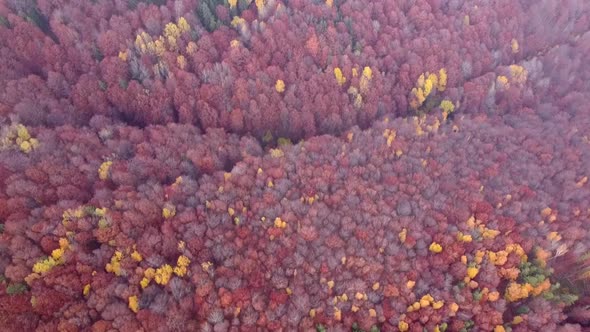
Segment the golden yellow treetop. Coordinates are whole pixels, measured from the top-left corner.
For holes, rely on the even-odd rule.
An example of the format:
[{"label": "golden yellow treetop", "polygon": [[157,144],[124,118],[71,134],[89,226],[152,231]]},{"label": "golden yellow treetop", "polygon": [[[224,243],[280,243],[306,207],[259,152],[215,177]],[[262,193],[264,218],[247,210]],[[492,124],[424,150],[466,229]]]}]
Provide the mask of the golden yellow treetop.
[{"label": "golden yellow treetop", "polygon": [[139,310],[139,302],[137,296],[133,295],[135,296],[130,296],[128,299],[128,307],[135,313],[137,313]]},{"label": "golden yellow treetop", "polygon": [[434,253],[438,253],[442,252],[443,249],[441,245],[436,242],[432,242],[430,246],[429,245],[429,250]]},{"label": "golden yellow treetop", "polygon": [[169,23],[167,23],[164,29],[164,36],[167,38],[172,37],[176,39],[177,38],[180,36],[181,32],[180,28],[175,24],[171,22]]},{"label": "golden yellow treetop", "polygon": [[340,68],[339,67],[335,67],[337,68],[334,68],[334,75],[338,84],[338,85],[342,86],[346,81],[346,79],[343,74]]},{"label": "golden yellow treetop", "polygon": [[109,170],[113,163],[112,161],[104,161],[100,166],[98,170],[99,179],[104,181],[105,180],[108,178]]},{"label": "golden yellow treetop", "polygon": [[447,84],[447,72],[445,68],[441,68],[439,71],[438,82],[438,88],[437,86],[438,91],[445,91]]},{"label": "golden yellow treetop", "polygon": [[279,79],[280,80],[277,80],[275,84],[275,88],[277,92],[281,93],[285,91],[285,85],[284,81]]},{"label": "golden yellow treetop", "polygon": [[184,17],[180,17],[177,22],[178,29],[183,33],[186,32],[190,31],[190,26],[186,19]]}]

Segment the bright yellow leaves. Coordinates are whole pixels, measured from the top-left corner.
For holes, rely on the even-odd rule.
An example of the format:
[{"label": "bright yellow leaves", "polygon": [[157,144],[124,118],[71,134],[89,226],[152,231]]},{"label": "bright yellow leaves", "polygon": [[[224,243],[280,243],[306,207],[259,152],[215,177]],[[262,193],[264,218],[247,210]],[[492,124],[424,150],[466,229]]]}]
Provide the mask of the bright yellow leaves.
[{"label": "bright yellow leaves", "polygon": [[369,80],[373,79],[372,78],[372,70],[369,66],[365,66],[363,69],[362,76]]},{"label": "bright yellow leaves", "polygon": [[[423,83],[424,88],[423,86],[424,95],[427,96],[431,94],[434,83],[430,78],[430,74],[428,79]],[[436,76],[435,77],[436,79]]]},{"label": "bright yellow leaves", "polygon": [[488,254],[488,260],[493,264],[499,266],[503,265],[507,262],[508,252],[504,250],[502,250],[497,252],[489,251]]},{"label": "bright yellow leaves", "polygon": [[279,80],[276,81],[275,86],[275,90],[280,93],[284,92],[285,90],[285,85],[284,81],[279,79]]},{"label": "bright yellow leaves", "polygon": [[408,306],[407,311],[407,312],[411,312],[416,311],[422,308],[426,308],[427,307],[432,306],[432,308],[436,310],[440,309],[444,306],[444,302],[443,300],[435,301],[433,297],[429,294],[427,294],[423,296],[419,300]]},{"label": "bright yellow leaves", "polygon": [[128,54],[127,51],[120,51],[118,55],[118,58],[125,62],[125,60],[126,62],[128,58]]},{"label": "bright yellow leaves", "polygon": [[177,262],[177,266],[181,266],[186,267],[190,264],[190,259],[187,257],[183,255],[182,255],[178,257]]},{"label": "bright yellow leaves", "polygon": [[[153,52],[155,54],[160,57],[162,57],[164,54],[166,50],[166,45],[164,40],[163,40],[161,36],[158,40],[154,41]],[[162,66],[164,64],[158,63],[155,65],[153,65],[157,68],[158,66]],[[175,43],[175,40],[173,40],[171,41]]]},{"label": "bright yellow leaves", "polygon": [[[354,86],[349,86],[347,92],[350,96],[352,102],[355,108],[360,108],[363,104],[363,94],[367,95],[366,94],[369,90],[371,81],[373,76],[373,72],[370,67],[366,66],[363,70],[359,82],[358,88]],[[346,82],[346,78],[340,68],[336,67],[334,70],[334,74],[336,81],[339,86],[343,86]],[[352,72],[352,76],[357,78],[358,74],[358,69],[353,67]]]},{"label": "bright yellow leaves", "polygon": [[231,27],[237,28],[245,24],[246,23],[245,19],[242,18],[238,16],[234,16],[230,24],[233,26]]},{"label": "bright yellow leaves", "polygon": [[458,304],[453,302],[454,303],[451,303],[449,307],[452,313],[454,313],[458,312],[459,308],[459,305]]},{"label": "bright yellow leaves", "polygon": [[24,125],[20,124],[13,124],[7,129],[5,136],[1,138],[0,144],[0,148],[18,148],[22,152],[27,154],[39,147],[39,141],[31,136],[28,130]]},{"label": "bright yellow leaves", "polygon": [[468,267],[467,270],[467,277],[471,279],[474,279],[477,275],[479,273],[479,269],[478,268],[473,266],[474,267]]},{"label": "bright yellow leaves", "polygon": [[161,285],[165,285],[168,284],[173,272],[173,267],[168,264],[164,264],[164,265],[156,269],[154,277],[155,282]]},{"label": "bright yellow leaves", "polygon": [[446,90],[447,82],[447,72],[445,68],[441,68],[439,71],[439,76],[437,89],[442,92]]},{"label": "bright yellow leaves", "polygon": [[557,233],[559,232],[551,232],[547,235],[547,239],[551,241],[556,242],[560,241],[562,237]]},{"label": "bright yellow leaves", "polygon": [[399,320],[398,327],[399,331],[404,332],[408,331],[409,329],[409,324],[406,322],[402,320],[400,322]]},{"label": "bright yellow leaves", "polygon": [[514,253],[515,254],[521,258],[521,262],[526,262],[528,258],[523,248],[518,244],[510,244],[506,246],[506,252],[510,254],[510,253]]},{"label": "bright yellow leaves", "polygon": [[22,141],[27,141],[31,139],[31,137],[29,133],[27,128],[21,124],[18,124],[16,128],[17,129],[17,133],[18,139],[20,139]]},{"label": "bright yellow leaves", "polygon": [[485,255],[485,251],[481,250],[477,250],[475,254],[474,261],[477,264],[481,264]]},{"label": "bright yellow leaves", "polygon": [[333,6],[333,0],[326,0],[325,3],[326,1],[326,6],[330,8]]},{"label": "bright yellow leaves", "polygon": [[530,296],[536,296],[540,295],[551,288],[551,283],[548,278],[539,283],[536,287],[528,283],[522,284],[515,282],[511,282],[506,289],[504,297],[508,302],[515,302],[526,298]]},{"label": "bright yellow leaves", "polygon": [[[68,224],[71,220],[76,219],[82,218],[86,216],[86,212],[84,208],[84,206],[78,206],[80,207],[70,209],[66,209],[62,214],[62,223],[64,226]],[[106,212],[106,208],[104,210],[105,214]]]},{"label": "bright yellow leaves", "polygon": [[424,93],[423,88],[413,88],[411,92],[414,98],[410,101],[410,105],[413,109],[417,109],[423,104],[426,99],[426,97]]},{"label": "bright yellow leaves", "polygon": [[455,105],[449,100],[446,99],[442,101],[441,102],[439,107],[442,109],[443,119],[444,120],[446,120],[450,114],[454,112],[455,108]]},{"label": "bright yellow leaves", "polygon": [[137,296],[133,295],[135,296],[130,296],[128,299],[128,305],[129,309],[136,313],[139,311],[139,302]]},{"label": "bright yellow leaves", "polygon": [[547,207],[541,210],[541,217],[545,220],[551,223],[557,220],[557,211],[552,209],[548,207]]},{"label": "bright yellow leaves", "polygon": [[500,231],[488,228],[486,226],[481,220],[477,219],[472,215],[466,222],[467,226],[472,229],[475,230],[482,239],[493,239],[499,235]]},{"label": "bright yellow leaves", "polygon": [[362,106],[363,98],[361,94],[360,95],[359,90],[352,86],[347,90],[348,94],[350,94],[353,99],[353,104],[357,109],[361,107]]},{"label": "bright yellow leaves", "polygon": [[190,263],[190,259],[184,255],[180,255],[177,260],[177,264],[173,271],[177,276],[181,277],[185,276],[188,270],[188,267]]},{"label": "bright yellow leaves", "polygon": [[178,55],[177,58],[177,65],[179,68],[184,70],[185,69],[187,65],[187,61],[185,57],[182,55]]},{"label": "bright yellow leaves", "polygon": [[369,84],[372,78],[372,70],[370,67],[366,66],[363,70],[362,75],[360,79],[359,86],[361,93],[365,94],[368,92],[369,88]]},{"label": "bright yellow leaves", "polygon": [[499,274],[502,277],[509,280],[515,280],[519,277],[520,271],[518,268],[514,267],[510,268],[501,268]]},{"label": "bright yellow leaves", "polygon": [[444,301],[442,300],[438,300],[440,301],[433,302],[432,305],[433,309],[437,310],[443,307],[444,305]]},{"label": "bright yellow leaves", "polygon": [[494,328],[493,332],[505,332],[505,328],[501,325],[496,325]]},{"label": "bright yellow leaves", "polygon": [[135,45],[136,49],[141,53],[145,53],[149,51],[151,53],[153,50],[153,41],[151,36],[145,32],[142,32],[136,36]]},{"label": "bright yellow leaves", "polygon": [[142,255],[136,250],[134,250],[130,255],[133,260],[137,262],[141,262],[143,259]]},{"label": "bright yellow leaves", "polygon": [[413,289],[414,285],[415,287],[416,282],[412,280],[408,280],[406,284],[406,288],[409,289]]},{"label": "bright yellow leaves", "polygon": [[519,44],[517,40],[513,38],[511,41],[511,49],[513,54],[515,54],[519,52]]},{"label": "bright yellow leaves", "polygon": [[493,302],[495,302],[499,300],[500,298],[500,293],[498,291],[488,292],[488,301]]},{"label": "bright yellow leaves", "polygon": [[[176,38],[180,37],[181,31],[179,27],[175,24],[171,22],[165,25],[164,32],[164,36],[167,38],[172,38],[176,39]],[[186,20],[183,19],[185,23],[186,23]]]},{"label": "bright yellow leaves", "polygon": [[259,14],[260,13],[263,11],[266,1],[264,0],[255,0],[255,4],[257,8]]},{"label": "bright yellow leaves", "polygon": [[391,130],[387,128],[387,129],[384,130],[383,137],[387,138],[386,139],[387,146],[390,147],[394,141],[397,135],[396,131],[392,129]]},{"label": "bright yellow leaves", "polygon": [[327,282],[328,289],[332,289],[334,286],[334,282],[335,281],[331,280]]},{"label": "bright yellow leaves", "polygon": [[52,251],[51,256],[53,259],[57,261],[61,259],[64,253],[64,249],[62,248],[57,248]]},{"label": "bright yellow leaves", "polygon": [[533,288],[530,284],[520,284],[515,282],[511,282],[506,289],[505,298],[508,302],[514,302],[523,299],[528,298],[529,294]]},{"label": "bright yellow leaves", "polygon": [[430,305],[434,300],[432,296],[429,294],[423,295],[419,302],[421,308],[426,307]]},{"label": "bright yellow leaves", "polygon": [[151,268],[147,268],[144,272],[144,277],[141,281],[140,284],[142,288],[146,288],[149,284],[156,274],[156,270],[155,269],[150,267]]},{"label": "bright yellow leaves", "polygon": [[415,110],[419,108],[434,91],[438,91],[441,92],[446,90],[447,82],[447,74],[446,69],[443,68],[439,70],[438,75],[434,73],[429,73],[427,72],[420,75],[417,80],[416,86],[412,89],[410,97],[410,104],[411,108]]},{"label": "bright yellow leaves", "polygon": [[192,41],[191,42],[190,41],[186,47],[186,53],[189,55],[193,55],[197,52],[198,48],[196,43]]},{"label": "bright yellow leaves", "polygon": [[162,211],[162,217],[165,219],[169,219],[175,216],[176,212],[176,208],[173,205],[166,203],[163,208]]},{"label": "bright yellow leaves", "polygon": [[94,214],[97,216],[102,217],[103,217],[107,214],[105,213],[109,210],[106,208],[95,208]]},{"label": "bright yellow leaves", "polygon": [[48,272],[52,268],[59,264],[51,257],[48,258],[43,260],[36,263],[35,264],[32,269],[34,273],[42,274],[43,273]]},{"label": "bright yellow leaves", "polygon": [[346,82],[346,79],[343,74],[340,68],[336,67],[335,69],[334,67],[334,75],[337,83],[341,86]]},{"label": "bright yellow leaves", "polygon": [[541,267],[545,268],[547,264],[548,259],[550,259],[552,255],[550,254],[552,253],[540,247],[536,249],[535,254],[536,261],[539,265]]},{"label": "bright yellow leaves", "polygon": [[401,243],[405,243],[408,236],[408,230],[404,227],[402,230],[397,236],[399,239]]},{"label": "bright yellow leaves", "polygon": [[503,75],[501,75],[496,78],[496,87],[500,90],[504,90],[508,88],[509,86],[509,82],[507,77]]},{"label": "bright yellow leaves", "polygon": [[499,235],[500,233],[500,231],[487,228],[484,228],[482,232],[481,233],[483,239],[492,239]]},{"label": "bright yellow leaves", "polygon": [[520,84],[524,84],[526,82],[528,73],[524,67],[517,65],[510,65],[509,70],[510,68],[510,74],[513,81]]},{"label": "bright yellow leaves", "polygon": [[432,242],[429,247],[429,251],[436,254],[442,252],[443,248],[442,247],[439,243],[435,242]]},{"label": "bright yellow leaves", "polygon": [[112,273],[118,276],[119,276],[123,275],[123,271],[121,267],[121,261],[123,258],[123,253],[120,251],[115,251],[115,252],[111,258],[110,263],[109,263],[105,266],[105,270],[110,273]]},{"label": "bright yellow leaves", "polygon": [[236,8],[237,4],[237,0],[228,0],[228,2],[230,9],[232,9]]},{"label": "bright yellow leaves", "polygon": [[284,221],[279,217],[276,217],[274,221],[274,227],[278,228],[283,229],[287,227],[287,223]]},{"label": "bright yellow leaves", "polygon": [[25,153],[28,153],[32,151],[32,146],[28,141],[24,141],[19,144],[19,146],[20,150]]},{"label": "bright yellow leaves", "polygon": [[188,22],[187,21],[184,17],[180,17],[177,22],[178,29],[179,29],[181,33],[189,32],[191,28]]},{"label": "bright yellow leaves", "polygon": [[[163,56],[167,51],[175,53],[176,57],[176,65],[181,69],[187,68],[187,61],[184,54],[181,54],[178,41],[183,34],[190,32],[191,28],[188,22],[184,17],[180,17],[176,23],[171,22],[166,24],[161,35],[153,37],[144,31],[140,32],[136,37],[134,44],[136,53],[143,54],[147,54],[158,57],[158,61],[152,66],[153,74],[157,76],[166,75],[168,64],[164,61]],[[194,55],[197,48],[195,43],[190,41],[184,50],[187,55]],[[130,54],[126,51],[119,54],[119,57],[125,62]]]},{"label": "bright yellow leaves", "polygon": [[69,243],[67,239],[61,238],[59,241],[59,248],[53,250],[50,257],[39,261],[40,262],[35,263],[32,269],[34,273],[40,274],[45,273],[52,269],[54,266],[60,265],[64,263],[63,255],[65,250],[69,248]]},{"label": "bright yellow leaves", "polygon": [[[171,22],[166,24],[163,34],[168,45],[168,49],[173,51],[177,49],[177,40],[181,35],[182,33],[190,31],[190,26],[184,17],[180,17],[177,21],[177,25]],[[163,40],[157,39],[161,42]]]},{"label": "bright yellow leaves", "polygon": [[100,166],[98,170],[99,179],[104,181],[108,178],[109,172],[110,169],[113,163],[112,161],[104,161]]},{"label": "bright yellow leaves", "polygon": [[308,204],[311,205],[320,198],[319,197],[317,194],[313,196],[302,196],[300,199],[300,201]]},{"label": "bright yellow leaves", "polygon": [[83,292],[82,292],[85,297],[89,295],[91,289],[91,285],[90,284],[86,284],[83,288]]},{"label": "bright yellow leaves", "polygon": [[473,241],[471,240],[473,240],[471,235],[462,233],[463,232],[458,232],[457,236],[457,240],[461,242],[466,242],[468,243]]}]

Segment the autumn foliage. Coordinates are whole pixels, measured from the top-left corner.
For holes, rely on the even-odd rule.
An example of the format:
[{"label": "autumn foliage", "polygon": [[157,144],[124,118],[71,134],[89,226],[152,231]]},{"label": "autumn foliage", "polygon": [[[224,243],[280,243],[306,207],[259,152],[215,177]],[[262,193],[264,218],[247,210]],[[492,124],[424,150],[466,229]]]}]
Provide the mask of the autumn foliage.
[{"label": "autumn foliage", "polygon": [[590,326],[590,231],[590,123],[589,104],[590,3],[573,0],[514,1],[274,0],[99,0],[95,1],[7,0],[0,7],[0,330],[77,331],[186,331],[330,330],[433,331],[579,331]]}]

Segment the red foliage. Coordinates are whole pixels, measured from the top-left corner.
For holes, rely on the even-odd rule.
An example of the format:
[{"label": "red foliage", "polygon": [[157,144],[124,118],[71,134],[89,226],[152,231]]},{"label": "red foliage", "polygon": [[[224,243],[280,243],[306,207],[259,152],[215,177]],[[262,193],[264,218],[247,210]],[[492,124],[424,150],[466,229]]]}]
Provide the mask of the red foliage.
[{"label": "red foliage", "polygon": [[[580,304],[570,309],[534,296],[506,306],[505,300],[491,301],[488,292],[479,301],[473,293],[487,288],[504,295],[507,279],[501,269],[519,267],[522,258],[513,251],[502,266],[494,265],[489,256],[517,243],[531,257],[539,247],[550,254],[551,281],[574,280],[584,286],[581,272],[572,271],[590,245],[589,235],[583,226],[588,217],[588,129],[587,103],[590,78],[584,55],[590,50],[587,28],[590,5],[581,1],[495,2],[478,6],[431,0],[404,3],[392,0],[319,2],[310,0],[266,1],[261,16],[255,4],[209,8],[220,27],[209,33],[203,24],[201,0],[168,1],[158,5],[125,1],[71,2],[43,0],[0,3],[0,122],[0,272],[7,280],[0,287],[0,329],[5,330],[220,330],[310,330],[320,323],[334,330],[349,329],[354,322],[367,331],[374,325],[394,331],[402,315],[412,331],[432,330],[444,320],[451,330],[460,330],[470,318],[479,330],[490,330],[511,320],[520,304],[531,310],[514,330],[555,329],[565,321],[586,324],[588,292],[580,291]],[[435,85],[420,110],[431,114],[414,118],[407,99],[422,73],[438,73],[443,67],[449,75],[445,87]],[[431,305],[408,312],[408,306],[428,294],[445,305],[437,310]],[[469,264],[478,266],[477,287],[464,281]],[[443,120],[439,105],[444,99],[452,102],[456,109]],[[24,294],[9,294],[6,285],[25,282]],[[167,264],[178,272],[159,284]],[[510,76],[514,68],[527,71],[520,79]],[[48,264],[48,271],[33,274],[41,262]],[[334,69],[339,68],[345,78],[337,82]],[[457,315],[450,310],[453,301],[460,306]],[[183,17],[191,31],[180,31]],[[138,310],[132,310],[132,296],[137,296]],[[434,242],[442,247],[440,253],[430,248]],[[177,265],[190,260],[185,272]]]}]

